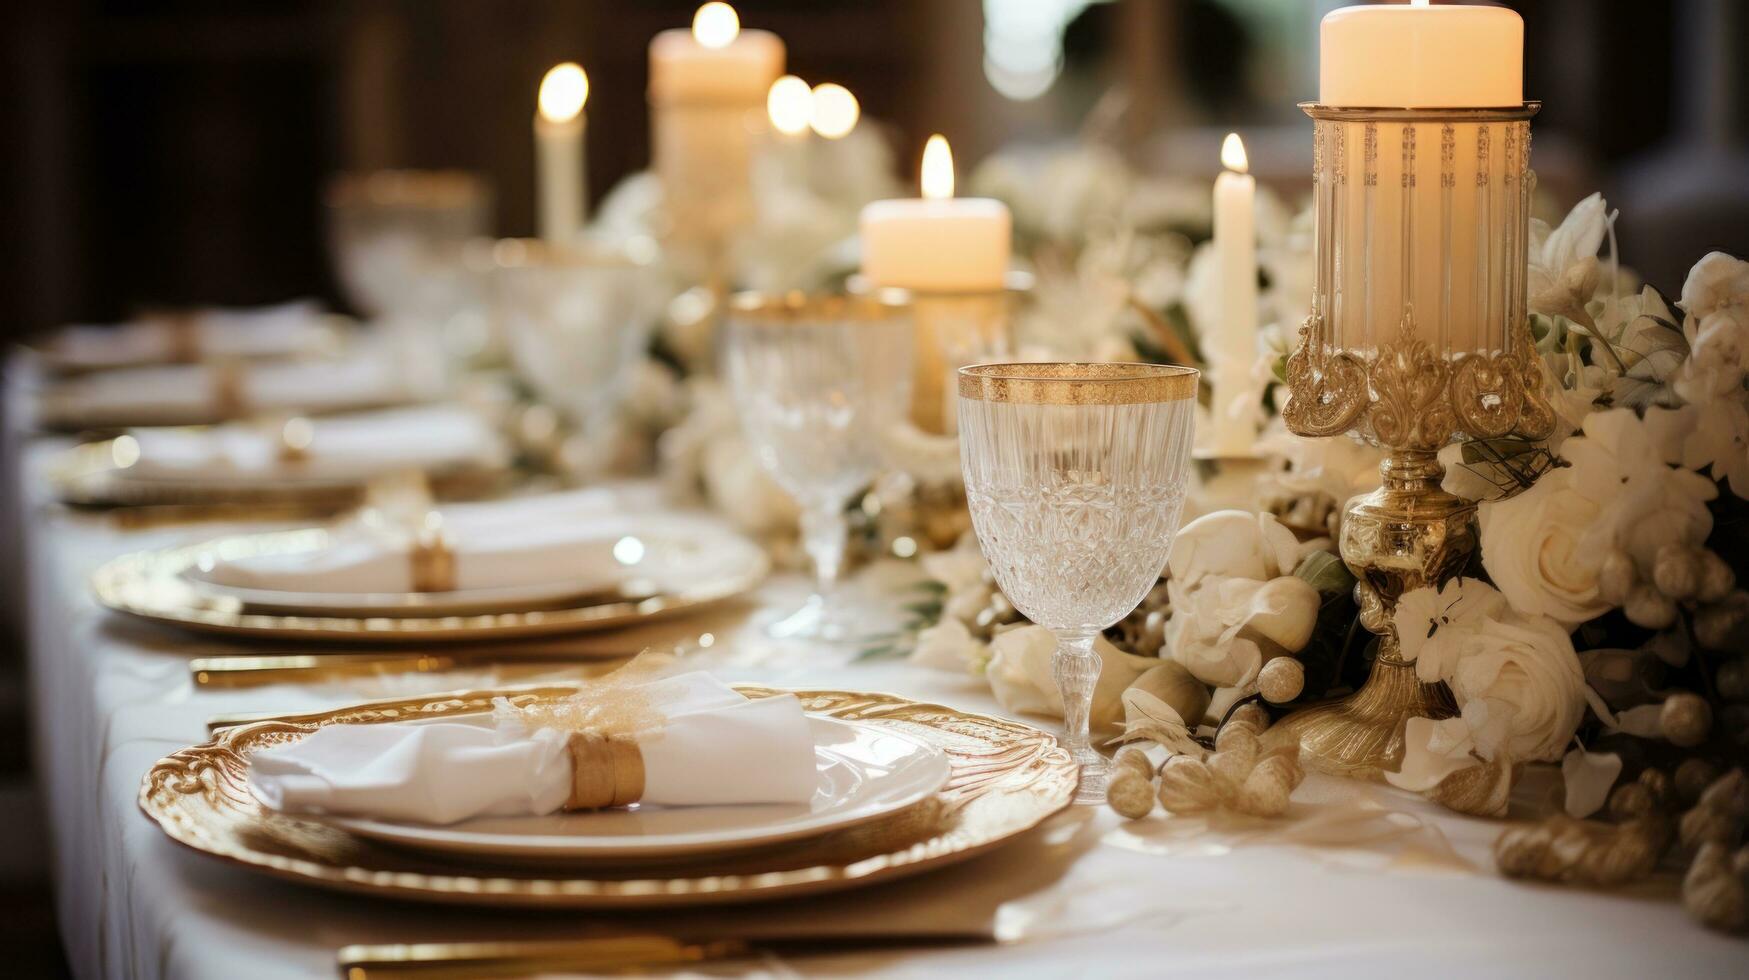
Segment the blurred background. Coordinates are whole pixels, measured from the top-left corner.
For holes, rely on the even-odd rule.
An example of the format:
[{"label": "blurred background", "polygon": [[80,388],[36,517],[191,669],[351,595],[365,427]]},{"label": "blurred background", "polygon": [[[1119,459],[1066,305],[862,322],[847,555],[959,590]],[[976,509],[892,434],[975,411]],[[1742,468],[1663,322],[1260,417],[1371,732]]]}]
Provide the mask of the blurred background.
[{"label": "blurred background", "polygon": [[[114,319],[148,304],[258,304],[308,294],[341,304],[325,249],[322,186],[335,172],[393,167],[460,168],[485,174],[495,191],[497,233],[516,236],[533,231],[533,149],[527,132],[539,79],[554,62],[577,59],[590,73],[588,177],[593,200],[649,161],[645,44],[658,29],[689,24],[694,0],[12,0],[0,14],[8,97],[0,102],[0,202],[7,259],[0,268],[0,319],[11,338],[63,322]],[[909,182],[922,143],[932,131],[950,135],[963,174],[991,151],[1018,143],[1047,144],[1093,128],[1145,171],[1213,177],[1221,134],[1241,131],[1259,177],[1294,202],[1309,179],[1310,127],[1294,103],[1316,96],[1317,20],[1339,0],[740,0],[743,24],[774,30],[788,42],[790,70],[811,82],[838,81],[862,100],[865,124],[883,127]],[[1706,248],[1749,253],[1749,106],[1748,5],[1735,0],[1516,0],[1527,26],[1526,96],[1542,100],[1534,160],[1549,211],[1598,189],[1619,209],[1623,259],[1667,293]]]}]

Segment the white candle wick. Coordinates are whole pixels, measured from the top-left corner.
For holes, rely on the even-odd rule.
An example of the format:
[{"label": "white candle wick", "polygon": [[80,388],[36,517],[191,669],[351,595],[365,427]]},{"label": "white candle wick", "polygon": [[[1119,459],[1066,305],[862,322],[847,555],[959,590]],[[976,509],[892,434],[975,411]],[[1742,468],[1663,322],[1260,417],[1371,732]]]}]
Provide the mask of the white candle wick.
[{"label": "white candle wick", "polygon": [[771,84],[767,98],[767,110],[773,128],[783,134],[791,136],[799,135],[809,128],[814,110],[813,91],[804,80],[794,75],[784,75]]},{"label": "white candle wick", "polygon": [[1241,138],[1235,133],[1228,133],[1223,142],[1220,155],[1222,164],[1228,170],[1242,174],[1248,172],[1248,160]]},{"label": "white candle wick", "polygon": [[850,91],[841,85],[830,83],[825,83],[815,87],[811,94],[811,111],[809,122],[815,133],[827,139],[841,139],[855,129],[860,117],[860,104]]},{"label": "white candle wick", "polygon": [[538,95],[538,105],[541,116],[550,122],[557,123],[569,122],[582,112],[589,93],[589,85],[586,73],[577,63],[567,62],[558,65],[549,70],[543,78]]},{"label": "white candle wick", "polygon": [[920,180],[922,195],[925,199],[939,200],[953,198],[955,188],[954,163],[949,145],[944,136],[936,133],[928,139],[922,156]]},{"label": "white candle wick", "polygon": [[739,14],[727,3],[714,0],[701,6],[695,14],[691,30],[696,41],[705,48],[720,49],[732,44],[740,32]]}]

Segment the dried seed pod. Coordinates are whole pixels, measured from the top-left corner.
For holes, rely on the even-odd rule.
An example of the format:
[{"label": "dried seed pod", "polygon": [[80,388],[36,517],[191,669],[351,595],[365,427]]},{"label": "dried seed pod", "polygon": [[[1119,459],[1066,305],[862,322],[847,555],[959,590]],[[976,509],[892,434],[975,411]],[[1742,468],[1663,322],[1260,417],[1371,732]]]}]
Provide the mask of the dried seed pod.
[{"label": "dried seed pod", "polygon": [[1641,772],[1637,782],[1647,791],[1653,808],[1668,809],[1677,801],[1673,779],[1663,770],[1655,767],[1649,767]]},{"label": "dried seed pod", "polygon": [[1692,917],[1710,928],[1728,932],[1740,932],[1749,927],[1749,896],[1746,892],[1744,877],[1737,867],[1742,861],[1744,852],[1739,852],[1735,860],[1726,846],[1717,842],[1708,842],[1702,845],[1684,878],[1682,886],[1683,905]]},{"label": "dried seed pod", "polygon": [[1712,728],[1713,716],[1711,707],[1705,699],[1691,692],[1679,692],[1666,697],[1659,715],[1660,728],[1666,740],[1680,747],[1691,748],[1704,743]]},{"label": "dried seed pod", "polygon": [[1720,665],[1715,673],[1715,685],[1721,697],[1735,701],[1749,701],[1749,660],[1735,659]]},{"label": "dried seed pod", "polygon": [[1236,752],[1246,754],[1253,759],[1260,748],[1260,729],[1248,721],[1230,719],[1216,734],[1215,749],[1219,752]]},{"label": "dried seed pod", "polygon": [[1259,732],[1267,730],[1272,720],[1268,709],[1254,701],[1248,701],[1234,708],[1227,720],[1227,725],[1238,724],[1249,724]]},{"label": "dried seed pod", "polygon": [[1669,819],[1659,814],[1615,824],[1576,819],[1559,814],[1537,823],[1520,825],[1503,832],[1494,845],[1497,868],[1508,876],[1556,882],[1572,882],[1596,885],[1617,885],[1642,878],[1651,872],[1670,844]]},{"label": "dried seed pod", "polygon": [[1652,572],[1652,581],[1659,591],[1672,600],[1682,602],[1694,597],[1700,588],[1703,570],[1703,565],[1698,549],[1685,545],[1672,543],[1661,546],[1655,555]]},{"label": "dried seed pod", "polygon": [[1735,589],[1736,583],[1734,572],[1729,565],[1722,557],[1712,550],[1703,550],[1701,560],[1702,569],[1699,588],[1696,597],[1702,603],[1716,603],[1722,601]]},{"label": "dried seed pod", "polygon": [[1627,819],[1644,815],[1654,809],[1654,802],[1652,794],[1644,785],[1637,783],[1617,785],[1609,796],[1607,807],[1609,815],[1617,819]]},{"label": "dried seed pod", "polygon": [[1203,811],[1220,805],[1221,797],[1215,775],[1203,761],[1184,756],[1175,756],[1168,759],[1161,772],[1157,796],[1160,804],[1168,811],[1175,814]]},{"label": "dried seed pod", "polygon": [[1113,772],[1107,786],[1107,802],[1112,809],[1127,819],[1138,820],[1148,816],[1154,808],[1154,788],[1148,777],[1137,772],[1134,768],[1125,766]]},{"label": "dried seed pod", "polygon": [[1502,756],[1493,761],[1461,769],[1446,776],[1426,794],[1430,799],[1458,812],[1477,816],[1500,817],[1505,815],[1512,779],[1512,769]]},{"label": "dried seed pod", "polygon": [[1743,769],[1736,768],[1715,779],[1701,795],[1697,805],[1714,807],[1739,818],[1749,816],[1749,781]]},{"label": "dried seed pod", "polygon": [[1284,754],[1271,754],[1258,762],[1229,801],[1234,810],[1251,815],[1274,817],[1286,810],[1296,779],[1294,771],[1298,766]]},{"label": "dried seed pod", "polygon": [[1674,786],[1677,798],[1683,805],[1694,805],[1720,774],[1718,766],[1704,758],[1692,757],[1678,764],[1674,777]]},{"label": "dried seed pod", "polygon": [[1133,770],[1145,778],[1151,779],[1155,773],[1156,766],[1141,747],[1132,745],[1120,749],[1114,757],[1114,772],[1127,768]]},{"label": "dried seed pod", "polygon": [[1617,549],[1606,555],[1599,568],[1597,581],[1600,597],[1614,605],[1624,604],[1638,580],[1638,573],[1632,558],[1625,551]]},{"label": "dried seed pod", "polygon": [[1632,588],[1624,604],[1624,613],[1631,622],[1648,629],[1663,629],[1674,623],[1677,615],[1676,603],[1650,583],[1642,583]]},{"label": "dried seed pod", "polygon": [[1258,679],[1259,689],[1265,700],[1278,704],[1295,700],[1303,690],[1305,683],[1304,665],[1292,657],[1274,657],[1262,666]]}]

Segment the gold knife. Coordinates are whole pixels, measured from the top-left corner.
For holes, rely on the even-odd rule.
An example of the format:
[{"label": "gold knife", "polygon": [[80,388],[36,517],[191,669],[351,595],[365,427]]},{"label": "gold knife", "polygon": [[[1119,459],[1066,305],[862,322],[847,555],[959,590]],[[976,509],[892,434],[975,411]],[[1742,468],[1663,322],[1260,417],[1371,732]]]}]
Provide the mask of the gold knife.
[{"label": "gold knife", "polygon": [[633,652],[593,653],[508,653],[501,650],[430,653],[262,655],[232,655],[192,659],[188,667],[196,688],[231,689],[282,683],[301,683],[406,673],[432,673],[471,669],[526,667],[550,669],[572,665],[591,676],[618,665]]},{"label": "gold knife", "polygon": [[570,940],[349,946],[338,951],[340,974],[348,980],[456,980],[483,976],[520,977],[551,973],[627,970],[740,958],[763,952],[793,955],[837,953],[923,947],[989,944],[998,941],[992,932],[965,931],[898,934],[799,935],[764,939],[687,939],[658,935],[631,935]]}]

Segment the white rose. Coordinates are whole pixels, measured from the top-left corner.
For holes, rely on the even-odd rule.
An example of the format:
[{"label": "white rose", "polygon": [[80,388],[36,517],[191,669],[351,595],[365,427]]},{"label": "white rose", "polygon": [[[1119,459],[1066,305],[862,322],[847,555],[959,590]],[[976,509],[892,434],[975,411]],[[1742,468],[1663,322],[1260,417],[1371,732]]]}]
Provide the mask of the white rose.
[{"label": "white rose", "polygon": [[963,538],[961,543],[951,549],[924,554],[920,561],[923,570],[930,578],[943,584],[950,595],[972,589],[983,584],[987,563],[975,544],[967,548]]},{"label": "white rose", "polygon": [[1571,465],[1545,472],[1530,489],[1506,500],[1482,503],[1479,508],[1483,565],[1514,608],[1527,615],[1548,616],[1569,629],[1612,608],[1598,592],[1597,575],[1603,557],[1616,548],[1626,550],[1647,575],[1659,547],[1670,542],[1700,544],[1711,531],[1712,520],[1706,504],[1717,492],[1712,482],[1696,473],[1667,465],[1683,448],[1684,414],[1654,409],[1642,420],[1632,409],[1593,412],[1584,421],[1583,434],[1565,441],[1559,455]]},{"label": "white rose", "polygon": [[1460,717],[1415,725],[1405,734],[1409,741],[1402,769],[1389,780],[1398,785],[1425,791],[1454,771],[1481,760],[1550,761],[1560,758],[1582,719],[1586,703],[1584,675],[1566,628],[1548,618],[1515,612],[1500,593],[1481,580],[1459,578],[1438,589],[1424,587],[1401,596],[1393,621],[1403,658],[1415,664],[1417,676],[1426,683],[1445,681],[1461,709]]},{"label": "white rose", "polygon": [[1563,468],[1545,473],[1530,489],[1501,501],[1483,502],[1478,509],[1482,561],[1489,575],[1516,608],[1528,614],[1545,615],[1571,627],[1607,612],[1612,605],[1599,595],[1597,576],[1603,554],[1587,546],[1587,534],[1602,512],[1602,504],[1574,486],[1573,471]]},{"label": "white rose", "polygon": [[989,648],[974,637],[963,622],[958,619],[944,617],[939,623],[920,632],[914,649],[909,657],[910,662],[917,665],[961,674],[974,672],[986,662],[990,655]]},{"label": "white rose", "polygon": [[1165,626],[1169,655],[1205,683],[1225,687],[1249,684],[1267,658],[1299,652],[1310,638],[1321,602],[1317,589],[1291,573],[1307,549],[1271,515],[1221,510],[1194,520],[1178,533],[1169,563],[1168,591],[1173,611]]},{"label": "white rose", "polygon": [[[1006,711],[1058,718],[1063,717],[1063,704],[1051,663],[1058,646],[1056,636],[1043,627],[1031,625],[1009,629],[997,635],[989,645],[991,656],[986,671],[995,698]],[[1160,663],[1157,658],[1128,655],[1101,637],[1095,640],[1094,650],[1101,660],[1101,669],[1093,694],[1090,724],[1094,730],[1115,728],[1123,719],[1122,692],[1146,671]]]}]

